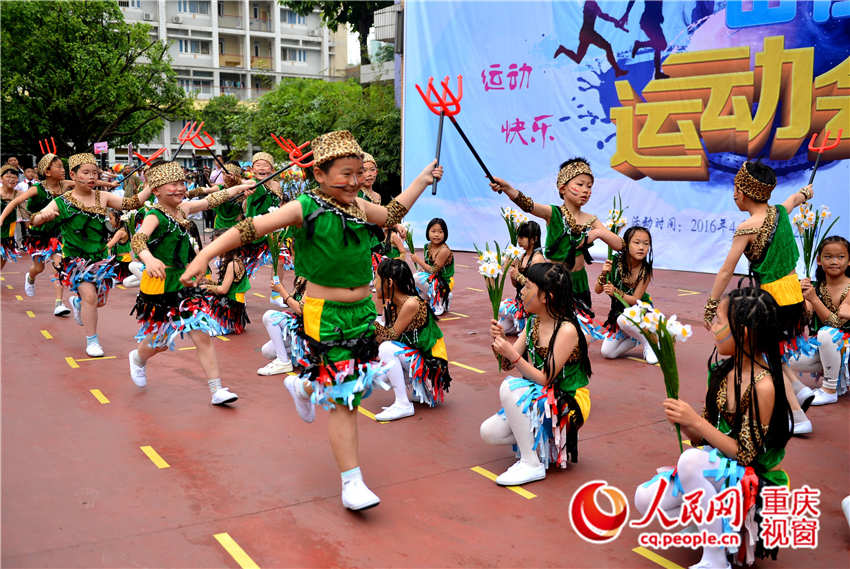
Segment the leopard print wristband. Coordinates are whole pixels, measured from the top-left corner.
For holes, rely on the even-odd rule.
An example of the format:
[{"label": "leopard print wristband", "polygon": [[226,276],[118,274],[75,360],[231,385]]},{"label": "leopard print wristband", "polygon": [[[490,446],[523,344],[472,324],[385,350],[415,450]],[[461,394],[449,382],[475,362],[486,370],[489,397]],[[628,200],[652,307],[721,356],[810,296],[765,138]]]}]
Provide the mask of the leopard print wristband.
[{"label": "leopard print wristband", "polygon": [[387,213],[387,218],[385,223],[385,227],[392,227],[400,223],[404,216],[408,212],[408,208],[399,202],[395,198],[390,201],[386,207]]},{"label": "leopard print wristband", "polygon": [[248,217],[237,223],[234,227],[239,233],[241,242],[243,245],[255,241],[258,237],[256,229],[252,217]]}]

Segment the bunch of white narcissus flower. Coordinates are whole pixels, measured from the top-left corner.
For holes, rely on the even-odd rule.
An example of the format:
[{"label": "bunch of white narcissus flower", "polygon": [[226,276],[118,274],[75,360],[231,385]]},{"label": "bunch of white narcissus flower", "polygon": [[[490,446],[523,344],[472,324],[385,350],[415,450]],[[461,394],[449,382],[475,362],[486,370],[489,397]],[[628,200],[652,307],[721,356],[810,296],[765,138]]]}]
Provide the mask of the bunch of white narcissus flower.
[{"label": "bunch of white narcissus flower", "polygon": [[690,338],[693,333],[690,325],[684,324],[678,321],[675,314],[666,321],[665,326],[668,332],[673,337],[674,341],[683,342]]},{"label": "bunch of white narcissus flower", "polygon": [[483,252],[479,254],[479,264],[498,264],[498,257],[496,253],[488,249]]},{"label": "bunch of white narcissus flower", "polygon": [[526,222],[530,220],[529,219],[527,215],[523,212],[515,210],[514,213],[513,219],[518,225]]},{"label": "bunch of white narcissus flower", "polygon": [[496,278],[502,275],[502,267],[497,263],[494,262],[490,263],[481,263],[478,268],[480,274],[486,277],[491,278]]},{"label": "bunch of white narcissus flower", "polygon": [[412,224],[409,222],[403,222],[402,225],[405,229],[407,233],[411,233],[412,231]]},{"label": "bunch of white narcissus flower", "polygon": [[693,333],[690,325],[684,324],[678,321],[676,314],[666,319],[662,313],[649,304],[639,300],[635,305],[627,308],[623,313],[625,317],[634,322],[643,330],[650,334],[657,336],[658,330],[663,318],[665,328],[675,341],[683,342],[691,337]]},{"label": "bunch of white narcissus flower", "polygon": [[523,253],[522,249],[514,245],[510,244],[505,247],[504,252],[507,257],[514,259],[522,257]]},{"label": "bunch of white narcissus flower", "polygon": [[626,224],[622,216],[623,212],[622,210],[615,209],[611,209],[608,213],[608,218],[606,222],[606,227],[611,231],[615,232]]},{"label": "bunch of white narcissus flower", "polygon": [[828,207],[824,205],[822,205],[819,212],[819,215],[822,220],[826,219],[831,216],[831,213]]},{"label": "bunch of white narcissus flower", "polygon": [[137,210],[133,209],[135,210],[129,210],[123,213],[120,217],[120,221],[122,222],[126,222],[130,221],[137,212]]}]

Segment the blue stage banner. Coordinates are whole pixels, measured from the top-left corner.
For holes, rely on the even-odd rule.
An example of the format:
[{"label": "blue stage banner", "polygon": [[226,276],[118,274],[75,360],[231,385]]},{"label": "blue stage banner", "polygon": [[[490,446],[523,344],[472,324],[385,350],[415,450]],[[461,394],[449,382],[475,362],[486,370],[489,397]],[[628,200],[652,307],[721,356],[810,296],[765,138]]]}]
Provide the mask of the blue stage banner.
[{"label": "blue stage banner", "polygon": [[[814,184],[813,207],[827,206],[840,219],[830,233],[847,236],[850,231],[850,35],[850,2],[737,1],[721,2],[592,2],[444,2],[408,0],[405,4],[403,134],[403,178],[406,186],[434,156],[438,119],[416,91],[434,77],[434,88],[442,95],[441,81],[448,76],[451,94],[462,95],[456,120],[494,176],[504,178],[539,203],[561,203],[555,184],[560,163],[573,156],[587,157],[596,176],[591,200],[583,209],[605,221],[617,193],[622,196],[627,224],[651,227],[656,267],[714,273],[722,263],[737,225],[748,216],[736,208],[732,196],[734,175],[745,159],[760,160],[776,170],[779,180],[770,203],[778,203],[807,183],[817,154],[807,149],[814,134],[814,146],[830,146],[843,128],[841,143],[823,153]],[[499,207],[514,207],[505,196],[492,193],[484,173],[448,118],[444,125],[441,161],[447,171],[435,197],[427,190],[406,219],[413,223],[416,246],[423,245],[425,225],[433,217],[443,217],[448,225],[450,247],[465,251],[490,240],[509,241]],[[604,255],[604,244],[596,245],[594,255]]]}]

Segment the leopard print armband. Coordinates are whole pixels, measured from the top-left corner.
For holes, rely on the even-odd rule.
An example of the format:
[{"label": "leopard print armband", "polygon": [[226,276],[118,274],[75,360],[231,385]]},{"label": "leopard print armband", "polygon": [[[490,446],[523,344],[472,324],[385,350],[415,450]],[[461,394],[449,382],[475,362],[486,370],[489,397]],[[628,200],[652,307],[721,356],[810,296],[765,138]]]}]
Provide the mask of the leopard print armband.
[{"label": "leopard print armband", "polygon": [[516,278],[516,282],[521,286],[525,286],[528,282],[528,278],[524,275],[522,274],[518,274]]},{"label": "leopard print armband", "polygon": [[220,190],[208,195],[206,199],[209,205],[209,208],[215,208],[221,205],[229,200],[230,196],[226,190]]},{"label": "leopard print armband", "polygon": [[131,210],[138,209],[143,205],[137,195],[133,195],[132,197],[125,197],[122,199],[122,203],[121,210]]},{"label": "leopard print armband", "polygon": [[131,239],[131,249],[137,257],[143,251],[149,249],[147,244],[149,237],[148,235],[138,230]]},{"label": "leopard print armband", "polygon": [[197,187],[187,192],[186,197],[190,199],[204,195],[204,193],[203,188],[199,187]]},{"label": "leopard print armband", "polygon": [[248,217],[237,223],[234,227],[239,233],[242,245],[251,243],[258,238],[257,232],[252,217]]},{"label": "leopard print armband", "polygon": [[408,211],[408,209],[394,198],[390,201],[386,207],[387,213],[387,218],[385,223],[385,227],[392,227],[400,223],[404,216]]},{"label": "leopard print armband", "polygon": [[840,328],[843,324],[842,320],[837,313],[833,312],[825,322],[825,325],[836,328]]},{"label": "leopard print armband", "polygon": [[709,298],[705,304],[704,313],[704,320],[706,324],[710,325],[716,315],[717,310],[720,301],[717,299]]},{"label": "leopard print armband", "polygon": [[517,195],[512,201],[522,210],[527,213],[531,213],[534,207],[534,203],[533,199],[518,191]]}]

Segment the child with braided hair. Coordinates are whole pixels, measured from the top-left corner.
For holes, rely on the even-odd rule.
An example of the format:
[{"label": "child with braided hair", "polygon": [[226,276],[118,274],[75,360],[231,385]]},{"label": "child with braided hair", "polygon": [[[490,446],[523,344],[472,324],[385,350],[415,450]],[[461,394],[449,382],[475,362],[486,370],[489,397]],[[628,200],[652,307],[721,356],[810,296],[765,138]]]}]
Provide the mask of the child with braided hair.
[{"label": "child with braided hair", "polygon": [[359,465],[357,408],[376,382],[381,383],[385,373],[379,360],[374,330],[376,311],[369,287],[372,276],[370,235],[383,238],[382,227],[394,227],[427,187],[442,176],[442,168],[433,161],[418,175],[407,189],[384,207],[357,197],[363,167],[362,150],[349,131],[336,131],[319,136],[310,143],[314,161],[313,173],[319,188],[304,193],[276,210],[256,218],[248,217],[207,246],[187,267],[180,281],[188,285],[196,277],[203,275],[206,266],[212,258],[282,228],[291,227],[294,240],[295,273],[307,279],[299,332],[309,346],[308,367],[300,376],[288,376],[284,383],[293,398],[298,413],[307,423],[314,420],[316,403],[329,409],[328,438],[342,478],[342,503],[347,509],[360,510],[377,505],[381,500],[365,485]]},{"label": "child with braided hair", "polygon": [[380,421],[390,421],[414,415],[414,409],[407,392],[409,383],[414,397],[421,403],[433,407],[443,402],[445,393],[449,390],[451,379],[448,368],[446,345],[436,317],[427,302],[419,296],[410,267],[401,259],[385,259],[378,267],[376,283],[379,298],[384,301],[384,323],[376,323],[376,336],[379,343],[379,358],[388,368],[387,374],[395,394],[395,402],[374,417]]},{"label": "child with braided hair", "polygon": [[[778,467],[785,455],[785,447],[791,435],[792,416],[785,390],[779,350],[782,314],[779,305],[766,290],[751,287],[733,290],[720,301],[711,331],[714,337],[715,353],[727,359],[709,361],[708,386],[703,414],[699,414],[687,403],[679,399],[665,399],[663,408],[667,421],[681,426],[682,434],[690,440],[692,446],[679,456],[676,468],[659,469],[657,476],[636,489],[634,501],[638,510],[645,514],[661,492],[659,506],[666,514],[677,518],[684,493],[703,490],[699,505],[707,512],[709,501],[725,489],[740,485],[745,504],[752,504],[755,512],[744,512],[741,543],[735,564],[751,564],[756,557],[775,556],[775,551],[766,551],[762,543],[759,527],[763,486],[788,484],[788,475]],[[725,548],[705,546],[700,561],[690,569],[730,568]],[[711,522],[697,527],[715,535],[728,532],[720,516]]]},{"label": "child with braided hair", "polygon": [[520,459],[496,479],[496,484],[511,486],[524,484],[545,478],[548,465],[553,464],[566,469],[569,461],[577,462],[578,430],[588,418],[590,409],[590,393],[587,387],[591,373],[586,340],[576,316],[574,301],[571,294],[569,271],[563,264],[545,262],[532,265],[527,272],[527,281],[522,290],[523,303],[530,316],[523,334],[512,344],[506,338],[502,329],[495,320],[491,321],[492,347],[509,369],[516,369],[519,376],[508,376],[501,384],[499,394],[503,409],[483,422],[480,428],[481,439],[490,444],[511,444],[516,450]]},{"label": "child with braided hair", "polygon": [[417,287],[427,300],[435,315],[439,316],[448,311],[454,282],[453,276],[455,271],[453,254],[446,242],[448,235],[447,223],[441,218],[432,218],[426,228],[426,236],[430,242],[425,244],[423,251],[423,258],[411,251],[411,259],[415,266],[420,267],[422,271],[415,273],[414,277]]},{"label": "child with braided hair", "polygon": [[121,198],[114,194],[94,189],[99,185],[99,170],[94,155],[87,153],[73,155],[69,159],[69,165],[74,185],[73,189],[55,198],[31,218],[30,224],[35,227],[56,219],[61,236],[63,257],[59,270],[59,281],[75,295],[71,300],[76,322],[86,330],[86,353],[92,357],[102,357],[104,353],[97,335],[98,307],[105,305],[109,291],[114,284],[114,258],[109,256],[106,246],[108,239],[107,208],[127,210],[137,209],[150,194],[150,187],[132,197]]},{"label": "child with braided hair", "polygon": [[522,333],[525,327],[527,313],[522,303],[521,292],[526,279],[525,274],[530,266],[545,261],[541,246],[541,232],[540,227],[535,221],[527,221],[520,224],[517,230],[517,244],[525,253],[519,258],[512,261],[509,274],[511,280],[516,289],[516,294],[514,298],[505,299],[501,302],[498,312],[498,322],[507,335],[516,335]]},{"label": "child with braided hair", "polygon": [[[4,268],[7,260],[18,261],[18,246],[15,237],[15,228],[17,220],[17,211],[13,208],[10,215],[6,216],[2,224],[2,233],[0,233],[0,268]],[[13,166],[6,164],[0,170],[0,181],[2,181],[2,186],[0,186],[0,197],[5,210],[16,196],[15,187],[18,182],[18,175]]]}]

